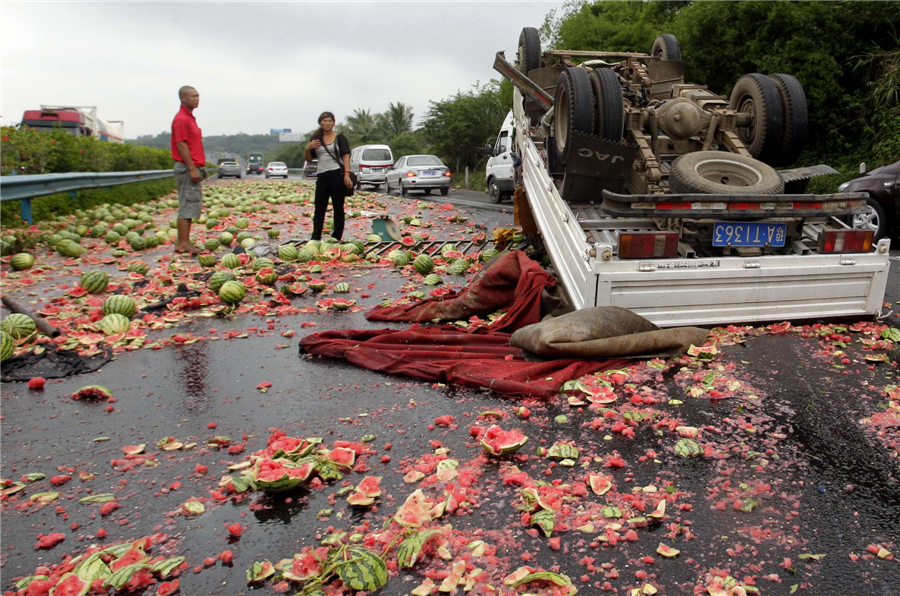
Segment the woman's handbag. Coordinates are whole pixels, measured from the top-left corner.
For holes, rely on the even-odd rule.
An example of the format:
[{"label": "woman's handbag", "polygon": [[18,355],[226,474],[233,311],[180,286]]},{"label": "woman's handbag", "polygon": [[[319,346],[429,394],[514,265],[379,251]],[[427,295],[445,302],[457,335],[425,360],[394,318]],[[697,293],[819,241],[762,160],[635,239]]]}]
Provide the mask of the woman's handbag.
[{"label": "woman's handbag", "polygon": [[[346,196],[353,196],[358,185],[358,176],[352,172],[348,172],[352,183],[352,188],[347,188]],[[329,150],[327,144],[326,146],[323,141],[322,146],[328,155],[337,162],[341,169],[342,175],[345,173],[344,168],[343,161],[340,156],[334,156]],[[337,143],[337,137],[335,137],[335,143]]]}]

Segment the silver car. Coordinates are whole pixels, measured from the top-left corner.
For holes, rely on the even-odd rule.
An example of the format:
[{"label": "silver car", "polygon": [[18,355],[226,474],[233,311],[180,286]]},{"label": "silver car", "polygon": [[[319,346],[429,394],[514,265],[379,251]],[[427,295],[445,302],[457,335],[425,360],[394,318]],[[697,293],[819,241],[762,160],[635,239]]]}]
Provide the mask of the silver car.
[{"label": "silver car", "polygon": [[221,163],[218,167],[218,176],[220,179],[228,177],[242,178],[242,167],[235,161],[227,161]]},{"label": "silver car", "polygon": [[265,178],[276,177],[282,177],[287,179],[289,175],[288,169],[285,163],[281,162],[270,162],[265,169]]},{"label": "silver car", "polygon": [[388,194],[394,189],[399,189],[402,196],[406,196],[409,190],[421,189],[428,195],[434,189],[439,189],[441,194],[445,196],[449,194],[452,174],[447,166],[437,157],[433,155],[412,155],[399,158],[392,169],[386,176],[386,190]]}]

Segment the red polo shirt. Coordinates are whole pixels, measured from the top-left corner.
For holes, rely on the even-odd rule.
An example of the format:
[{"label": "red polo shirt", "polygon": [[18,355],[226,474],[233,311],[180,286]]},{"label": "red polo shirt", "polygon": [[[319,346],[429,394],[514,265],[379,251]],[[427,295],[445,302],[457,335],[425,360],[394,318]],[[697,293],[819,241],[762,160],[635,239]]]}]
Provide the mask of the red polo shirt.
[{"label": "red polo shirt", "polygon": [[172,123],[171,146],[172,157],[175,161],[184,162],[175,145],[180,142],[186,142],[193,162],[196,167],[203,167],[206,163],[204,150],[202,142],[202,133],[196,122],[191,110],[182,105],[179,111],[176,115]]}]

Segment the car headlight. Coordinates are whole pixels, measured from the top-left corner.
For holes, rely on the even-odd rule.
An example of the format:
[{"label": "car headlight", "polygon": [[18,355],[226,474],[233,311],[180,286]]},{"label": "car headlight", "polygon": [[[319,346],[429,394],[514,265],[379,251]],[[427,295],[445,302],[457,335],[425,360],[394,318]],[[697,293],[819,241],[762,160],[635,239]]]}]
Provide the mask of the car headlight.
[{"label": "car headlight", "polygon": [[850,182],[846,182],[839,185],[838,190],[838,192],[844,192],[846,188],[850,185]]}]

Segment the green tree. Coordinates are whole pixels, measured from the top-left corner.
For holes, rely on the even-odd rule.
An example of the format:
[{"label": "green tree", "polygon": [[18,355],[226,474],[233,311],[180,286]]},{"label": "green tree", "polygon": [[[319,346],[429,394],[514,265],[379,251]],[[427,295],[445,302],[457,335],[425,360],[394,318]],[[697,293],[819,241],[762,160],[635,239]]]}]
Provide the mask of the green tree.
[{"label": "green tree", "polygon": [[365,109],[359,108],[354,110],[353,114],[346,119],[346,135],[352,145],[375,143],[381,141],[376,118],[372,114],[370,109]]}]

